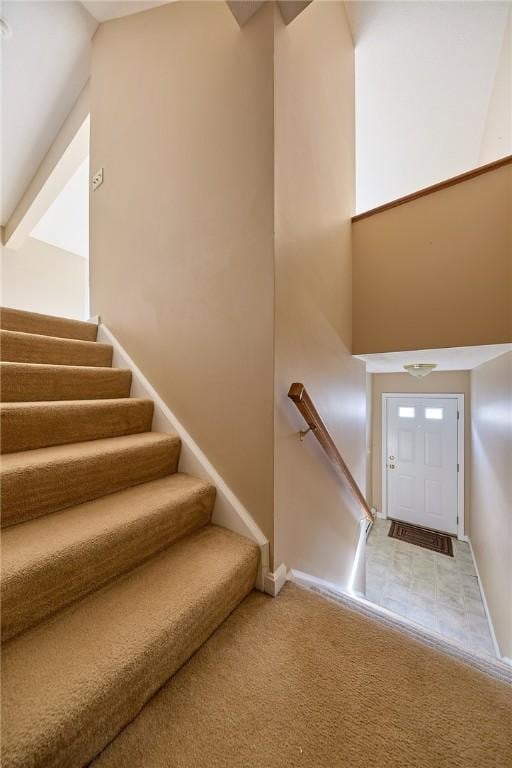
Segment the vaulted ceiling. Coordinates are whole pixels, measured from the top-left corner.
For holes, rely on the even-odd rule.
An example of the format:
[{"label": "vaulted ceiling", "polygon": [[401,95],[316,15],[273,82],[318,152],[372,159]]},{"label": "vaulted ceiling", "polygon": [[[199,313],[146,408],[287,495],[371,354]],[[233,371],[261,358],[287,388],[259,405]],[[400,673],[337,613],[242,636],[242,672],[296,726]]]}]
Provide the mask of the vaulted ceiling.
[{"label": "vaulted ceiling", "polygon": [[92,16],[100,23],[114,18],[118,18],[136,13],[175,1],[173,0],[82,0],[82,3]]},{"label": "vaulted ceiling", "polygon": [[[166,4],[174,0],[48,0],[5,0],[1,7],[1,16],[8,24],[10,35],[2,39],[1,54],[2,97],[1,114],[2,149],[0,187],[0,223],[5,226],[89,77],[91,40],[99,23]],[[261,7],[262,2],[250,0],[239,0],[227,3],[241,26]],[[310,0],[303,2],[288,0],[280,5],[287,23],[309,4]]]},{"label": "vaulted ceiling", "polygon": [[[346,3],[356,46],[357,98],[357,155],[359,211],[477,165],[478,149],[491,96],[509,2],[365,2]],[[0,216],[5,225],[89,77],[91,39],[99,23],[120,16],[145,10],[173,0],[28,0],[4,0],[1,14],[10,26],[11,36],[2,40],[2,154]],[[263,4],[260,0],[228,0],[228,5],[240,25],[247,23]],[[309,4],[308,0],[285,0],[278,3],[287,24]]]},{"label": "vaulted ceiling", "polygon": [[79,95],[89,79],[91,40],[100,22],[164,4],[170,0],[95,0],[81,3],[76,0],[38,0],[30,1],[8,0],[1,3],[1,16],[9,26],[9,36],[1,40],[1,68],[2,90],[1,117],[2,150],[0,188],[0,224],[6,224]]},{"label": "vaulted ceiling", "polygon": [[[511,120],[512,68],[510,58],[512,47],[512,3],[489,0],[483,2],[397,1],[363,0],[346,4],[355,44],[356,82],[356,128],[357,212],[366,210],[458,174],[512,152],[512,131]],[[495,94],[501,110],[506,111],[508,89],[508,117],[489,125],[493,93],[501,79],[503,93]],[[490,131],[494,133],[493,141],[483,142]]]},{"label": "vaulted ceiling", "polygon": [[52,2],[26,2],[8,1],[2,3],[1,14],[10,27],[11,36],[2,40],[1,55],[2,85],[1,126],[2,130],[1,209],[1,224],[5,225],[89,77],[90,43],[98,23],[79,2],[58,1]]}]

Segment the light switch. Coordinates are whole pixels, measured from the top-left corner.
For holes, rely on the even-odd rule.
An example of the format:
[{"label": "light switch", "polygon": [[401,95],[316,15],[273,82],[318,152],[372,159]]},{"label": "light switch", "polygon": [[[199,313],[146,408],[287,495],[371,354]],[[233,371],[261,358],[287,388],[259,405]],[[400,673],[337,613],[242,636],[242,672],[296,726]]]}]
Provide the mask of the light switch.
[{"label": "light switch", "polygon": [[92,190],[95,191],[103,182],[103,168],[101,168],[93,175],[92,182]]}]

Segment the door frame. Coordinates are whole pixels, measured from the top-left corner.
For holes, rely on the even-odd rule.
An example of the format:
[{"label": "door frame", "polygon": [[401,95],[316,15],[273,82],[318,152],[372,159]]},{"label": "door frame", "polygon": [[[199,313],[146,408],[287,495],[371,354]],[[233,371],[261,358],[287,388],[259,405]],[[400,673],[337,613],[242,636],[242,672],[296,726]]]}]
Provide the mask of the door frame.
[{"label": "door frame", "polygon": [[381,425],[382,437],[381,472],[382,517],[387,519],[388,498],[387,467],[387,404],[389,399],[409,397],[414,398],[439,399],[456,399],[458,415],[457,426],[457,461],[459,469],[457,475],[457,539],[466,541],[465,530],[464,499],[464,476],[465,472],[464,457],[464,437],[465,433],[464,416],[464,393],[426,393],[402,392],[400,393],[382,393],[382,418]]}]

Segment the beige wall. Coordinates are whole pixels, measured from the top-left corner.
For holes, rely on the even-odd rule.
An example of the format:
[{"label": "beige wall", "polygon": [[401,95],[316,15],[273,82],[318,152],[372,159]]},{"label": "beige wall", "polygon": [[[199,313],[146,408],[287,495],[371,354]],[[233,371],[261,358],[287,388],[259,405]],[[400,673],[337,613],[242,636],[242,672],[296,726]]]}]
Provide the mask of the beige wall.
[{"label": "beige wall", "polygon": [[512,602],[511,598],[512,576],[512,353],[508,353],[471,370],[472,444],[472,469],[470,537],[501,654],[512,660]]},{"label": "beige wall", "polygon": [[512,164],[465,182],[358,221],[353,226],[354,285],[353,304],[353,350],[354,354],[503,343],[512,341]]},{"label": "beige wall", "polygon": [[276,255],[275,494],[276,561],[341,585],[347,584],[357,542],[359,510],[343,490],[343,483],[311,433],[302,444],[297,435],[305,424],[287,396],[289,385],[296,380],[305,384],[347,462],[364,491],[366,467],[365,420],[365,365],[351,357],[351,216],[353,209],[354,181],[354,50],[342,2],[315,2],[286,28],[276,13],[275,68]]},{"label": "beige wall", "polygon": [[33,238],[28,238],[18,252],[2,247],[1,256],[1,302],[3,306],[78,319],[88,319],[86,300],[88,273],[88,261],[83,257],[56,247]]},{"label": "beige wall", "polygon": [[471,484],[470,480],[471,466],[471,417],[470,394],[470,371],[443,371],[430,373],[425,379],[415,379],[407,373],[372,374],[372,504],[380,513],[382,509],[382,393],[410,393],[414,394],[427,393],[435,393],[464,394],[464,410],[465,438],[464,442],[465,472],[465,529],[468,533]]},{"label": "beige wall", "polygon": [[102,24],[93,40],[91,87],[91,168],[105,167],[105,182],[91,197],[91,307],[106,323],[272,541],[273,532],[273,7],[265,7],[242,31],[224,2],[179,2]]}]

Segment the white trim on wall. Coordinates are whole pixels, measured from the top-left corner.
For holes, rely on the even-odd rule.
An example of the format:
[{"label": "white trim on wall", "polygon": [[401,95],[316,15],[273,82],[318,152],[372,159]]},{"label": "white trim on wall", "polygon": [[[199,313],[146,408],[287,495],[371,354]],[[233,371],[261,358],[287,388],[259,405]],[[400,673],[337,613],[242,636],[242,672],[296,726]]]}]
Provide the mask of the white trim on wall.
[{"label": "white trim on wall", "polygon": [[367,537],[371,529],[372,525],[366,518],[360,519],[360,530],[358,542],[347,589],[349,594],[364,597],[366,593],[366,545]]},{"label": "white trim on wall", "polygon": [[117,339],[104,323],[99,322],[97,340],[113,345],[112,367],[129,368],[132,373],[131,396],[148,398],[154,401],[153,431],[176,432],[182,441],[179,466],[181,471],[196,476],[213,484],[216,488],[216,499],[212,518],[212,522],[235,532],[255,542],[260,548],[260,565],[256,588],[273,596],[278,594],[286,579],[286,566],[282,563],[272,574],[269,562],[269,542],[249,512],[206,457],[176,416],[162,399]]},{"label": "white trim on wall", "polygon": [[506,663],[511,663],[506,657],[502,657],[496,636],[491,616],[486,598],[482,581],[480,577],[479,571],[475,555],[471,541],[469,537],[467,537],[467,542],[468,542],[475,570],[480,591],[485,612],[488,623],[493,644],[497,657]]},{"label": "white trim on wall", "polygon": [[378,516],[387,519],[387,473],[385,469],[387,461],[387,400],[393,398],[406,398],[404,397],[435,399],[456,399],[458,412],[457,431],[457,461],[459,468],[457,475],[457,513],[458,517],[457,536],[459,540],[468,541],[465,533],[464,486],[465,469],[464,446],[464,394],[460,393],[381,393],[382,420],[381,473],[382,499],[382,509]]},{"label": "white trim on wall", "polygon": [[349,593],[337,584],[314,576],[296,569],[289,569],[287,576],[287,580],[305,587],[315,587],[321,589],[325,589],[339,595],[348,595]]}]

